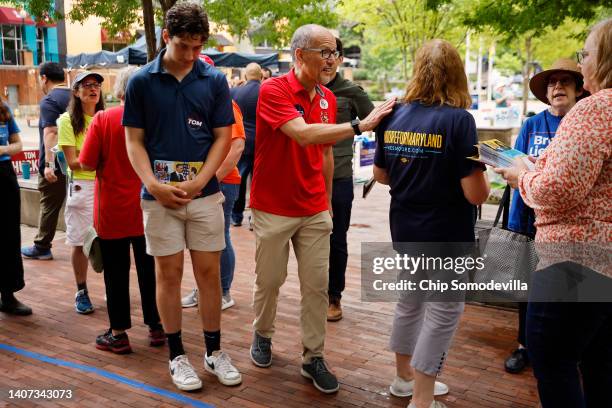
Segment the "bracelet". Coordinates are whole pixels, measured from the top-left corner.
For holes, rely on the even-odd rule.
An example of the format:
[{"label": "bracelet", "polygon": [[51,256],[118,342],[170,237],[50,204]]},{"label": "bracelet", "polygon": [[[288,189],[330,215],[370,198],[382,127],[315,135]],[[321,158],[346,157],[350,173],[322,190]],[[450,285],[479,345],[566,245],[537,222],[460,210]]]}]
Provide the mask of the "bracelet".
[{"label": "bracelet", "polygon": [[46,162],[45,165],[46,168],[50,168],[51,170],[55,170],[55,163],[53,162]]}]

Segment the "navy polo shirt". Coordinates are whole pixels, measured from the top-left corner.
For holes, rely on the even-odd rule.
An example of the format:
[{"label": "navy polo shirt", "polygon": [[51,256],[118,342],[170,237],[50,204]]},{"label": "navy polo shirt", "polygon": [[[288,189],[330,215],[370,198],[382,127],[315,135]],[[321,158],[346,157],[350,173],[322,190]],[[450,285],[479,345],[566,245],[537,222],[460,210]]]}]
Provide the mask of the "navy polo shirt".
[{"label": "navy polo shirt", "polygon": [[461,185],[461,179],[469,175],[477,168],[484,169],[483,165],[466,158],[476,153],[477,134],[474,118],[466,110],[445,105],[426,106],[416,101],[409,104],[400,105],[380,124],[376,131],[377,143],[374,164],[386,170],[390,179],[391,194],[390,217],[391,236],[394,242],[474,242],[475,207],[466,200]]},{"label": "navy polo shirt", "polygon": [[[232,125],[235,122],[228,84],[223,73],[197,59],[189,74],[180,82],[172,75],[165,71],[161,61],[166,50],[162,50],[156,59],[139,70],[129,81],[125,95],[125,106],[122,124],[124,126],[144,129],[144,142],[152,167],[155,160],[195,162],[205,162],[209,151],[214,141],[213,129]],[[202,191],[202,197],[219,192],[218,180],[214,176]],[[142,199],[154,200],[153,196],[149,194],[143,186]]]}]

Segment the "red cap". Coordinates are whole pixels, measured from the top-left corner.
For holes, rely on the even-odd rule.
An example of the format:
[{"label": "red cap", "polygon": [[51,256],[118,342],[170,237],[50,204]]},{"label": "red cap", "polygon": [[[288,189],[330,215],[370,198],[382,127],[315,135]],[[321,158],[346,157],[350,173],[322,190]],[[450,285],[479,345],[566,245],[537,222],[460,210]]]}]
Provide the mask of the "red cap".
[{"label": "red cap", "polygon": [[212,66],[215,66],[214,61],[208,56],[204,54],[199,54],[199,58],[201,61],[206,63]]}]

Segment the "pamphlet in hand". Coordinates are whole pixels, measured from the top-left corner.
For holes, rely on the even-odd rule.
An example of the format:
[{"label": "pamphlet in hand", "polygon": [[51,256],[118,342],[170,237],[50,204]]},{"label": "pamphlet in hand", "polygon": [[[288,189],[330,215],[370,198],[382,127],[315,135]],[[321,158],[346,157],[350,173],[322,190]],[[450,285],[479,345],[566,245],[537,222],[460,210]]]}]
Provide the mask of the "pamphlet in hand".
[{"label": "pamphlet in hand", "polygon": [[175,161],[155,160],[153,170],[155,176],[157,180],[164,184],[177,185],[182,182],[194,179],[201,169],[203,165],[203,162],[191,162]]},{"label": "pamphlet in hand", "polygon": [[53,147],[52,146],[51,150],[55,155],[60,170],[63,175],[67,175],[68,171],[68,166],[63,152],[57,145]]},{"label": "pamphlet in hand", "polygon": [[534,170],[534,164],[529,160],[527,155],[520,151],[512,148],[511,147],[496,139],[489,139],[491,140],[480,141],[477,146],[479,155],[468,157],[470,159],[484,163],[494,167],[513,167],[515,158],[521,158],[530,170]]}]

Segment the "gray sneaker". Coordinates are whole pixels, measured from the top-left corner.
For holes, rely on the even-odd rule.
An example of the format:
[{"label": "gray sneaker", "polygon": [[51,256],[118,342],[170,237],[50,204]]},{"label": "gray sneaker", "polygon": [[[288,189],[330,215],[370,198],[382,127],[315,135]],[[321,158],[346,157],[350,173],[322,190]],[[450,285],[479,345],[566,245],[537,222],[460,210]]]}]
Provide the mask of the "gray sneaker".
[{"label": "gray sneaker", "polygon": [[235,301],[234,300],[228,292],[226,295],[222,295],[222,299],[221,310],[225,310],[235,305]]},{"label": "gray sneaker", "polygon": [[271,366],[272,362],[271,343],[271,339],[264,337],[260,335],[255,331],[254,335],[253,342],[250,349],[250,354],[252,362],[257,366],[263,368]]},{"label": "gray sneaker", "polygon": [[197,307],[198,303],[198,289],[194,288],[188,295],[184,296],[181,300],[181,304],[183,308]]},{"label": "gray sneaker", "polygon": [[327,394],[334,393],[339,390],[339,384],[336,377],[328,368],[323,358],[321,357],[313,357],[310,363],[302,365],[301,373],[303,376],[312,380],[315,387],[320,391]]}]

